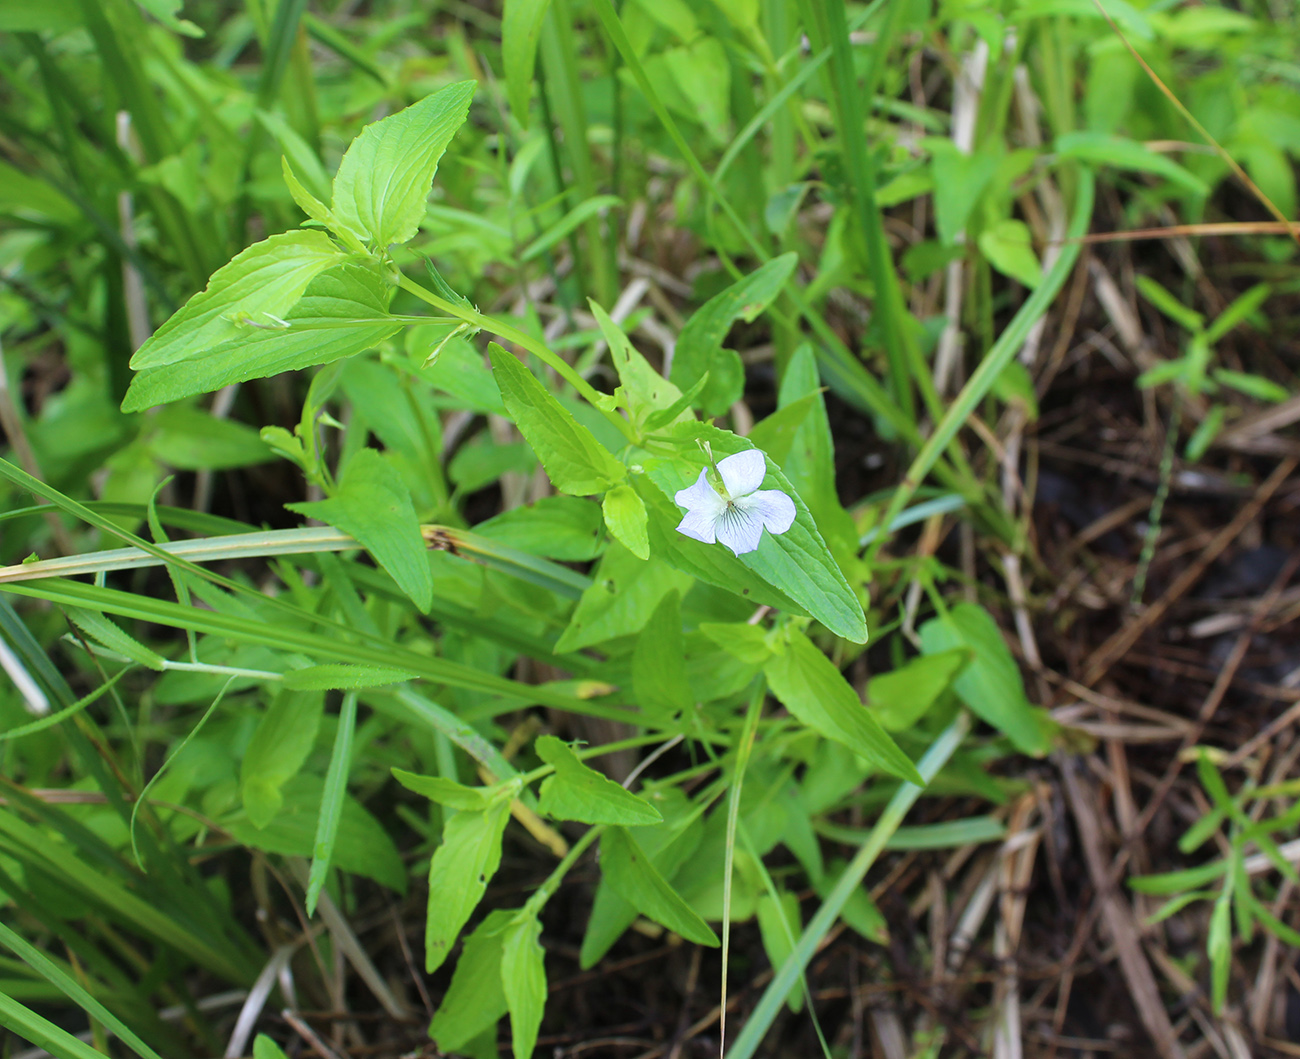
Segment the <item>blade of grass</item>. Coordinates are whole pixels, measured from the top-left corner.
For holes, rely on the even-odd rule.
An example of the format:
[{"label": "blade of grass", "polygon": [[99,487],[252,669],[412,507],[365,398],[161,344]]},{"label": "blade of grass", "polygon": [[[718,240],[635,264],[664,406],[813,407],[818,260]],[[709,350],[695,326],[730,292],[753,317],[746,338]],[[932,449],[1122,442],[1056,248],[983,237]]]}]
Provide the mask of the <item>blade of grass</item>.
[{"label": "blade of grass", "polygon": [[[1081,243],[1068,242],[1038,288],[1028,297],[954,400],[914,459],[881,520],[882,526],[891,527],[942,453],[1021,347],[1033,325],[1046,313],[1071,272],[1078,257]],[[1081,169],[1079,173],[1074,212],[1067,235],[1073,239],[1084,233],[1091,219],[1095,183],[1091,170]],[[867,562],[872,562],[888,535],[879,535],[871,542],[865,556]]]},{"label": "blade of grass", "polygon": [[0,992],[0,1025],[59,1059],[104,1059],[104,1054],[10,997]]},{"label": "blade of grass", "polygon": [[[923,788],[903,782],[882,812],[867,842],[863,844],[807,926],[791,954],[767,986],[738,1038],[727,1055],[727,1059],[751,1059],[780,1010],[786,996],[804,971],[823,939],[834,924],[848,898],[861,884],[863,878],[921,793]],[[969,717],[963,711],[940,735],[917,764],[918,770],[928,784],[944,766],[962,742],[969,728]]]},{"label": "blade of grass", "polygon": [[348,780],[357,710],[357,695],[353,692],[344,696],[340,709],[338,728],[325,782],[313,850],[313,857],[307,883],[306,910],[309,917],[315,913],[317,901],[328,875],[341,817]]},{"label": "blade of grass", "polygon": [[736,834],[744,775],[752,752],[758,724],[766,697],[766,683],[761,677],[756,683],[748,705],[736,751],[736,759],[733,777],[728,793],[726,835],[724,864],[721,954],[720,1055],[725,1048],[726,1014],[731,912],[732,880]]},{"label": "blade of grass", "polygon": [[81,986],[38,949],[8,927],[0,922],[0,941],[23,960],[30,967],[58,988],[91,1016],[105,1026],[143,1059],[160,1059],[157,1053]]}]

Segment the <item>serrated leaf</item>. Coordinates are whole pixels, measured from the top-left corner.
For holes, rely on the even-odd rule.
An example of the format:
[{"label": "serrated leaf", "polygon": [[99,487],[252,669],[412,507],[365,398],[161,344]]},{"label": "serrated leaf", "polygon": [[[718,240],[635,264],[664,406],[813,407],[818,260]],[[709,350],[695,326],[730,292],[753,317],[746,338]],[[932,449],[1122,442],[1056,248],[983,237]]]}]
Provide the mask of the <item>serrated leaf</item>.
[{"label": "serrated leaf", "polygon": [[690,710],[695,700],[687,681],[684,661],[685,657],[678,592],[672,591],[664,596],[639,636],[632,658],[632,686],[637,705],[651,717],[667,719],[681,712]]},{"label": "serrated leaf", "polygon": [[383,686],[417,678],[409,671],[387,667],[339,663],[333,663],[305,667],[284,673],[283,683],[285,687],[297,690],[353,690]]},{"label": "serrated leaf", "polygon": [[500,862],[502,837],[509,814],[509,801],[504,799],[481,811],[461,810],[445,822],[442,842],[432,856],[429,875],[429,897],[426,927],[426,973],[432,973],[445,961],[456,938],[481,899]]},{"label": "serrated leaf", "polygon": [[437,803],[458,810],[485,811],[493,802],[493,789],[467,786],[445,777],[420,775],[394,767],[390,772],[404,787]]},{"label": "serrated leaf", "polygon": [[669,379],[681,390],[690,389],[706,371],[712,377],[700,397],[700,407],[710,416],[722,415],[742,394],[744,381],[743,367],[737,354],[721,347],[733,323],[740,318],[750,323],[770,305],[791,275],[799,258],[792,252],[775,258],[710,300],[691,317],[678,337]]},{"label": "serrated leaf", "polygon": [[100,613],[79,608],[67,607],[65,611],[70,619],[93,639],[110,649],[152,670],[161,671],[166,667],[164,658],[132,637],[113,621]]},{"label": "serrated leaf", "polygon": [[190,351],[185,359],[145,368],[134,377],[122,405],[123,411],[136,411],[248,380],[327,363],[366,351],[397,332],[401,326],[386,311],[393,286],[371,266],[346,263],[332,266],[314,276],[296,303],[282,317],[264,312],[245,316],[233,335],[213,346]]},{"label": "serrated leaf", "polygon": [[513,1059],[531,1059],[535,1046],[545,1006],[547,993],[543,949],[540,943],[541,923],[532,915],[513,921],[503,934],[501,969],[502,986],[510,1018]]},{"label": "serrated leaf", "polygon": [[429,1027],[429,1035],[443,1053],[462,1051],[465,1045],[494,1024],[509,1010],[502,979],[503,933],[516,913],[515,910],[497,910],[490,913],[466,940],[449,987]]},{"label": "serrated leaf", "polygon": [[973,659],[953,683],[954,691],[974,713],[1009,737],[1020,752],[1040,756],[1046,754],[1051,747],[1050,730],[1045,718],[1029,703],[1019,670],[992,616],[977,604],[959,603],[943,615],[926,622],[919,631],[924,654],[932,655],[960,648],[971,652]]},{"label": "serrated leaf", "polygon": [[[796,603],[801,611],[812,615],[835,634],[857,643],[866,643],[867,633],[862,607],[820,533],[809,510],[784,474],[768,459],[765,488],[776,488],[790,496],[796,507],[796,520],[787,531],[776,536],[765,530],[757,550],[738,557],[739,562]],[[646,473],[668,496],[695,481],[702,466],[702,458],[694,452],[680,460],[645,462]],[[682,440],[708,440],[717,459],[750,448],[747,441],[730,432],[704,424],[688,423],[675,426],[671,434]],[[701,545],[713,554],[727,551],[724,545]]]},{"label": "serrated leaf", "polygon": [[553,736],[542,736],[537,740],[536,749],[540,758],[555,768],[555,774],[545,780],[540,788],[539,811],[555,819],[572,820],[590,824],[616,824],[628,826],[643,826],[661,822],[662,818],[658,811],[646,801],[586,765],[560,740]]},{"label": "serrated leaf", "polygon": [[506,408],[542,463],[553,484],[559,491],[575,495],[586,495],[608,490],[626,478],[626,470],[541,384],[517,358],[493,342],[490,347],[493,373]]},{"label": "serrated leaf", "polygon": [[[683,396],[680,389],[652,368],[641,353],[633,347],[623,330],[593,301],[588,301],[602,335],[609,346],[611,360],[618,374],[631,419],[634,424],[643,424],[646,429],[657,429],[686,413],[687,404],[678,405]],[[657,421],[657,426],[650,428],[650,418],[676,407],[676,415]]]},{"label": "serrated leaf", "polygon": [[835,740],[889,774],[919,785],[924,783],[911,760],[901,751],[865,706],[834,664],[803,633],[789,629],[785,650],[774,655],[763,669],[773,693],[797,719],[829,739]]},{"label": "serrated leaf", "polygon": [[386,571],[421,611],[427,611],[432,602],[433,582],[427,550],[409,492],[398,471],[376,450],[366,448],[357,452],[347,464],[335,495],[324,500],[285,505],[288,509],[308,517],[319,519],[356,538]]},{"label": "serrated leaf", "polygon": [[621,543],[637,558],[644,560],[649,559],[648,520],[645,506],[639,495],[629,485],[619,485],[607,492],[602,503],[602,507],[605,523],[613,537]]},{"label": "serrated leaf", "polygon": [[645,853],[625,828],[613,827],[606,831],[601,838],[601,868],[603,877],[617,894],[636,908],[639,912],[689,941],[717,948],[720,943],[712,930],[657,871]]},{"label": "serrated leaf", "polygon": [[[631,483],[647,505],[651,554],[679,571],[731,592],[756,605],[765,604],[777,609],[798,614],[806,613],[797,603],[759,577],[726,548],[708,545],[676,532],[683,513],[672,501],[654,478],[661,477],[676,483],[680,478],[669,470],[658,473],[632,476]],[[673,489],[682,488],[679,484],[672,484]]]},{"label": "serrated leaf", "polygon": [[195,295],[169,319],[138,349],[129,362],[138,371],[205,356],[208,350],[248,334],[248,328],[237,322],[237,318],[260,320],[269,316],[284,317],[293,308],[314,278],[344,260],[344,254],[322,232],[296,231],[275,235],[246,249],[212,275],[205,290]]},{"label": "serrated leaf", "polygon": [[463,81],[446,87],[403,110],[366,127],[346,151],[333,184],[332,211],[335,220],[360,235],[368,236],[378,250],[408,241],[416,233],[425,214],[427,198],[440,159],[454,134],[466,119],[476,83]]}]

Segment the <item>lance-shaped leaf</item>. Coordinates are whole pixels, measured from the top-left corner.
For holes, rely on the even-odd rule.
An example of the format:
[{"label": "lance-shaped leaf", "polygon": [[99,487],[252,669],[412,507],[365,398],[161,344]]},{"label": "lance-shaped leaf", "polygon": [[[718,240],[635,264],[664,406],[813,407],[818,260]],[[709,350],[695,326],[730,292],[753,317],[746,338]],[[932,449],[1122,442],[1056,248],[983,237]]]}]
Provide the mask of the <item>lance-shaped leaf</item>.
[{"label": "lance-shaped leaf", "polygon": [[134,378],[122,405],[123,411],[136,411],[244,381],[330,362],[368,350],[401,329],[386,310],[393,288],[386,278],[371,266],[343,262],[328,269],[313,278],[295,305],[282,317],[241,315],[236,335],[185,359],[146,368]]},{"label": "lance-shaped leaf", "polygon": [[637,705],[650,716],[659,719],[668,719],[691,708],[695,701],[686,677],[685,658],[678,593],[673,591],[664,596],[639,636],[633,655],[632,668],[633,689]]},{"label": "lance-shaped leaf", "polygon": [[454,134],[465,121],[475,85],[472,80],[452,84],[405,109],[365,128],[345,153],[333,185],[332,214],[335,219],[359,235],[367,236],[378,249],[405,242],[415,234],[426,211],[426,199],[441,157]]},{"label": "lance-shaped leaf", "polygon": [[625,828],[613,826],[601,838],[601,873],[616,894],[636,908],[639,912],[690,941],[715,947],[720,944],[714,932],[658,872],[645,853]]},{"label": "lance-shaped leaf", "polygon": [[751,322],[770,305],[789,278],[797,262],[797,255],[792,252],[777,257],[709,301],[695,313],[682,330],[676,345],[670,379],[681,390],[688,390],[708,371],[711,379],[699,398],[699,406],[710,416],[722,415],[742,394],[744,382],[743,366],[735,351],[723,350],[722,343],[735,320],[740,319]]},{"label": "lance-shaped leaf", "polygon": [[495,1024],[508,1008],[502,980],[503,934],[518,910],[497,910],[490,913],[468,938],[458,961],[448,990],[429,1027],[429,1034],[443,1053],[463,1051],[464,1045]]},{"label": "lance-shaped leaf", "polygon": [[543,949],[540,943],[541,925],[536,916],[530,915],[511,923],[502,935],[501,982],[510,1017],[513,1059],[531,1059],[544,1011],[547,992]]},{"label": "lance-shaped leaf", "polygon": [[345,256],[323,232],[295,231],[275,235],[246,249],[212,275],[206,288],[194,296],[147,339],[131,358],[131,368],[141,370],[196,358],[227,341],[248,336],[251,330],[242,320],[265,324],[286,316],[302,296],[309,283],[323,271],[342,262]]},{"label": "lance-shaped leaf", "polygon": [[482,812],[462,810],[448,819],[444,827],[443,841],[433,855],[429,876],[429,896],[426,927],[426,971],[430,974],[444,962],[456,938],[482,897],[500,862],[502,837],[509,814],[509,800],[502,800]]},{"label": "lance-shaped leaf", "polygon": [[786,649],[768,660],[764,671],[773,693],[796,718],[826,737],[840,743],[886,772],[919,785],[924,784],[913,763],[897,746],[863,704],[837,668],[805,635],[789,629]]},{"label": "lance-shaped leaf", "polygon": [[626,469],[596,439],[587,428],[580,424],[517,358],[494,343],[489,346],[493,372],[506,408],[542,463],[553,484],[559,491],[575,495],[584,495],[607,491],[626,477]]},{"label": "lance-shaped leaf", "polygon": [[555,768],[555,773],[544,781],[540,791],[539,808],[541,812],[554,818],[593,824],[647,825],[661,822],[662,818],[659,812],[647,802],[583,763],[562,741],[553,736],[542,736],[537,740],[536,749],[540,758]]}]

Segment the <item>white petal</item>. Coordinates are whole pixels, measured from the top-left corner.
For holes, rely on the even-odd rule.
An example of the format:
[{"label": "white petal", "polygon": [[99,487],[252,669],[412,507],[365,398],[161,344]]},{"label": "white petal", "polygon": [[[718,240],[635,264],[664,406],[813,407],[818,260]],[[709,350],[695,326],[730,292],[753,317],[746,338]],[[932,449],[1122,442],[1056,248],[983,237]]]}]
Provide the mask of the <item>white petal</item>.
[{"label": "white petal", "polygon": [[682,534],[707,544],[715,543],[718,524],[717,516],[697,510],[689,510],[675,529]]},{"label": "white petal", "polygon": [[774,534],[785,533],[795,521],[796,509],[793,500],[786,494],[778,490],[759,490],[736,502],[737,506],[741,506],[758,516],[764,527]]},{"label": "white petal", "polygon": [[763,521],[756,511],[740,505],[732,504],[726,508],[716,525],[717,539],[738,555],[754,551],[758,548],[763,528]]},{"label": "white petal", "polygon": [[748,495],[758,489],[761,485],[766,474],[766,462],[763,453],[755,448],[734,454],[718,462],[718,469],[728,493],[732,499]]},{"label": "white petal", "polygon": [[674,498],[678,505],[706,515],[715,520],[719,517],[725,506],[725,502],[707,480],[707,470],[701,470],[699,478],[694,484],[677,492]]}]

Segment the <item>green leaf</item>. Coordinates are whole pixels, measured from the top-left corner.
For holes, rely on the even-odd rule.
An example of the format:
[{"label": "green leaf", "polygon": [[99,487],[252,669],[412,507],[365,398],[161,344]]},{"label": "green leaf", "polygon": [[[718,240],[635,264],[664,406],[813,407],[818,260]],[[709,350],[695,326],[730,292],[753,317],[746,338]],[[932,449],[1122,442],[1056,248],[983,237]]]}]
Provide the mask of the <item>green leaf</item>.
[{"label": "green leaf", "polygon": [[972,213],[989,184],[997,168],[997,158],[987,150],[967,154],[949,139],[932,138],[924,141],[931,151],[931,166],[934,176],[934,199],[935,223],[940,242],[943,246],[952,247],[966,229]]},{"label": "green leaf", "polygon": [[695,701],[687,681],[684,660],[685,656],[678,593],[674,590],[666,594],[655,609],[637,641],[632,660],[632,686],[636,703],[648,716],[664,720],[691,709]]},{"label": "green leaf", "polygon": [[[273,820],[263,828],[258,828],[241,812],[219,820],[220,826],[244,846],[286,856],[308,858],[313,857],[320,809],[324,796],[324,780],[318,775],[301,773],[282,787],[283,805]],[[407,884],[406,867],[392,840],[377,820],[350,795],[345,794],[332,859],[333,865],[339,869],[372,879],[398,892],[404,892]]]},{"label": "green leaf", "polygon": [[519,262],[524,263],[532,261],[539,257],[588,219],[611,206],[622,205],[622,200],[616,195],[596,195],[578,204],[555,224],[526,247],[519,256]]},{"label": "green leaf", "polygon": [[503,799],[482,811],[461,810],[445,822],[443,840],[432,857],[429,875],[429,897],[426,928],[426,972],[431,973],[445,961],[456,938],[482,897],[500,862],[502,837],[509,814],[509,800]]},{"label": "green leaf", "polygon": [[31,1043],[60,1059],[103,1059],[103,1053],[78,1038],[5,994],[0,993],[0,1025],[13,1032],[23,1040]]},{"label": "green leaf", "polygon": [[[786,532],[775,536],[765,530],[757,550],[738,557],[738,561],[795,602],[835,634],[857,643],[866,643],[867,631],[861,604],[829,550],[808,508],[783,473],[768,459],[768,475],[763,487],[780,489],[794,500],[797,520]],[[645,461],[646,473],[670,496],[697,479],[703,460],[693,451],[689,458],[672,461]],[[730,432],[706,425],[691,423],[677,425],[672,432],[681,440],[708,440],[717,459],[751,447],[747,441]],[[714,553],[726,553],[725,545],[700,545]]]},{"label": "green leaf", "polygon": [[797,254],[791,252],[775,258],[709,301],[695,313],[683,328],[676,344],[670,377],[679,390],[689,389],[708,371],[711,380],[700,396],[700,407],[710,416],[721,415],[742,395],[744,382],[743,367],[737,354],[722,348],[722,343],[735,320],[753,321],[771,304],[789,278],[798,260]]},{"label": "green leaf", "polygon": [[992,616],[979,605],[960,602],[946,614],[927,621],[920,630],[922,649],[927,656],[962,648],[974,653],[972,661],[954,682],[954,690],[966,705],[981,718],[1007,735],[1020,752],[1037,756],[1045,755],[1051,747],[1050,728],[1043,715],[1031,705],[1026,695],[1020,672]]},{"label": "green leaf", "polygon": [[493,802],[494,789],[466,786],[446,777],[418,775],[395,767],[391,769],[393,777],[406,788],[437,803],[458,810],[485,811]]},{"label": "green leaf", "polygon": [[538,44],[544,17],[551,0],[505,0],[501,32],[502,38],[502,66],[505,73],[508,99],[514,118],[526,130],[529,125],[529,105]]},{"label": "green leaf", "polygon": [[149,422],[148,450],[156,459],[178,470],[221,470],[263,463],[275,458],[272,450],[251,427],[234,420],[217,418],[199,409],[174,406],[160,410]]},{"label": "green leaf", "polygon": [[130,367],[141,370],[198,358],[227,341],[248,336],[250,327],[240,322],[269,323],[273,317],[284,318],[304,294],[310,282],[326,270],[343,262],[346,257],[324,233],[312,231],[295,231],[275,235],[246,249],[211,276],[206,288],[192,298],[166,322],[133,354]]},{"label": "green leaf", "polygon": [[516,357],[494,343],[490,347],[493,374],[507,409],[541,461],[556,488],[565,494],[584,495],[605,491],[625,480],[626,470],[541,384]]},{"label": "green leaf", "polygon": [[536,916],[529,915],[511,923],[503,933],[501,968],[502,987],[510,1017],[513,1059],[532,1059],[545,1006],[547,991],[544,963],[544,951],[539,941],[542,926]]},{"label": "green leaf", "polygon": [[1164,155],[1158,153],[1135,141],[1101,133],[1078,131],[1065,134],[1057,138],[1054,147],[1059,160],[1073,159],[1129,170],[1151,173],[1165,178],[1185,191],[1198,196],[1208,195],[1210,189],[1202,180]]},{"label": "green leaf", "polygon": [[[780,890],[776,899],[765,893],[759,897],[756,910],[762,944],[773,969],[779,969],[793,950],[795,940],[803,933],[798,899],[795,894]],[[784,998],[791,1011],[796,1013],[802,1010],[804,997],[801,984],[795,984]]]},{"label": "green leaf", "polygon": [[342,815],[351,763],[353,738],[356,724],[357,696],[349,693],[343,700],[333,749],[324,786],[306,893],[306,910],[309,917],[314,914],[319,894],[326,881],[332,861]]},{"label": "green leaf", "polygon": [[536,750],[541,759],[555,768],[555,774],[547,778],[540,788],[539,811],[555,819],[572,820],[590,824],[614,824],[628,826],[643,826],[662,822],[662,816],[652,805],[586,765],[560,740],[553,736],[541,736],[536,743]]},{"label": "green leaf", "polygon": [[568,652],[621,636],[631,635],[642,629],[662,597],[674,589],[684,593],[690,587],[690,579],[653,557],[647,561],[639,560],[621,545],[613,544],[607,550],[593,576],[592,584],[583,593],[568,625],[554,647],[557,652]]},{"label": "green leaf", "polygon": [[447,86],[408,108],[366,127],[346,151],[333,184],[332,213],[339,222],[358,234],[368,236],[377,250],[408,241],[416,233],[425,214],[427,198],[440,159],[453,135],[464,124],[476,84],[471,80]]},{"label": "green leaf", "polygon": [[1146,300],[1171,319],[1189,331],[1194,332],[1202,331],[1204,325],[1204,317],[1199,313],[1185,306],[1170,292],[1157,281],[1147,275],[1137,275],[1136,285],[1139,292]]},{"label": "green leaf", "polygon": [[1272,288],[1267,284],[1260,283],[1252,287],[1235,299],[1215,319],[1206,330],[1206,338],[1212,345],[1234,328],[1257,312],[1272,293]]},{"label": "green leaf", "polygon": [[1290,398],[1292,394],[1286,388],[1271,380],[1258,375],[1221,368],[1216,368],[1211,371],[1212,378],[1223,385],[1261,401],[1272,403],[1282,402]]},{"label": "green leaf", "polygon": [[356,453],[346,466],[335,494],[326,500],[287,504],[288,509],[307,517],[320,519],[357,539],[423,613],[432,603],[433,581],[426,547],[408,489],[391,463],[373,449],[365,448]]},{"label": "green leaf", "polygon": [[798,720],[828,738],[840,743],[889,774],[920,785],[922,781],[912,762],[896,745],[830,660],[803,633],[788,629],[786,648],[768,660],[764,670],[773,693]]},{"label": "green leaf", "polygon": [[618,485],[606,493],[602,505],[605,522],[612,536],[625,546],[637,558],[644,560],[649,559],[648,518],[645,505],[638,494],[629,485]]},{"label": "green leaf", "polygon": [[502,974],[503,934],[516,914],[516,910],[497,910],[490,913],[467,939],[446,994],[429,1027],[429,1033],[440,1051],[445,1053],[462,1051],[465,1045],[487,1029],[491,1028],[508,1009]]},{"label": "green leaf", "polygon": [[102,614],[81,608],[66,608],[67,616],[91,638],[133,661],[156,671],[163,671],[166,661],[162,656],[140,643]]},{"label": "green leaf", "polygon": [[251,822],[258,827],[265,827],[278,812],[283,802],[281,788],[299,772],[314,744],[324,706],[324,696],[316,692],[302,692],[284,689],[276,696],[263,716],[245,754],[241,767],[241,792],[245,809]]},{"label": "green leaf", "polygon": [[328,363],[369,350],[397,332],[402,324],[391,319],[387,308],[393,287],[375,267],[345,262],[326,269],[313,277],[299,299],[283,316],[241,314],[233,335],[209,347],[187,349],[186,358],[143,369],[135,376],[122,404],[123,411],[136,411],[223,387],[229,384]]},{"label": "green leaf", "polygon": [[388,667],[334,663],[310,666],[289,671],[284,676],[283,683],[286,688],[298,690],[352,690],[377,687],[416,679],[416,675],[404,670]]},{"label": "green leaf", "polygon": [[[630,417],[634,424],[641,424],[648,429],[651,416],[674,408],[683,396],[679,388],[652,368],[643,355],[633,346],[623,331],[596,302],[588,301],[596,322],[610,349],[611,360],[618,374]],[[672,417],[659,424],[659,428],[688,412],[683,404]]]},{"label": "green leaf", "polygon": [[896,732],[909,729],[929,710],[970,658],[969,651],[959,649],[920,657],[891,672],[874,677],[868,682],[867,699],[873,714],[887,731]]},{"label": "green leaf", "polygon": [[258,1034],[254,1040],[253,1051],[253,1059],[288,1059],[278,1044],[265,1034]]},{"label": "green leaf", "polygon": [[601,836],[601,868],[603,877],[617,894],[643,914],[689,941],[714,947],[720,944],[715,934],[699,916],[663,878],[634,839],[624,827],[612,827]]},{"label": "green leaf", "polygon": [[481,537],[536,555],[564,561],[589,561],[599,554],[603,540],[601,506],[581,498],[566,496],[551,496],[505,512],[475,526],[474,533]]},{"label": "green leaf", "polygon": [[1042,266],[1033,248],[1030,230],[1024,222],[1007,218],[980,232],[978,239],[979,248],[989,263],[1000,272],[1032,290],[1038,286],[1042,279]]},{"label": "green leaf", "polygon": [[[731,592],[756,605],[765,604],[777,609],[798,614],[807,613],[797,603],[764,580],[724,547],[708,545],[677,532],[676,528],[683,514],[650,474],[632,475],[631,482],[647,506],[651,554],[679,571]],[[675,490],[686,484],[676,472],[664,469],[658,473]]]}]

